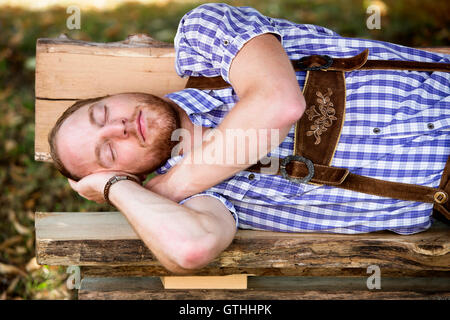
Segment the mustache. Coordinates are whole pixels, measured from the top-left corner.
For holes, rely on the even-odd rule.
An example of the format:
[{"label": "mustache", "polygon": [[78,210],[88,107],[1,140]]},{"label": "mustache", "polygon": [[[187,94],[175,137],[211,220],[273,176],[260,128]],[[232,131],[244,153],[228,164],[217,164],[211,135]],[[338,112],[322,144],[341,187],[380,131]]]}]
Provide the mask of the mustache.
[{"label": "mustache", "polygon": [[[171,135],[173,130],[179,128],[180,124],[180,120],[178,115],[174,108],[162,100],[161,103],[148,103],[144,100],[138,102],[130,118],[131,123],[133,123],[131,134],[137,139],[141,147],[148,149],[150,151],[158,151],[159,155],[168,153],[164,151],[171,149],[176,143],[176,141],[171,141]],[[149,135],[151,127],[158,130],[157,137],[148,136],[148,141],[143,142],[140,135],[139,128],[136,126],[139,115],[142,110],[142,117],[145,117],[147,125],[146,129]],[[150,111],[150,118],[145,115],[144,110]],[[152,130],[154,136],[155,132],[156,131]],[[152,145],[149,145],[150,141]]]},{"label": "mustache", "polygon": [[139,135],[137,125],[137,119],[142,108],[146,106],[138,105],[134,110],[132,114],[127,120],[129,124],[129,125],[126,126],[126,130],[128,134],[132,137],[136,139],[141,147],[148,148],[148,144],[147,146],[142,140],[141,142],[141,138]]}]

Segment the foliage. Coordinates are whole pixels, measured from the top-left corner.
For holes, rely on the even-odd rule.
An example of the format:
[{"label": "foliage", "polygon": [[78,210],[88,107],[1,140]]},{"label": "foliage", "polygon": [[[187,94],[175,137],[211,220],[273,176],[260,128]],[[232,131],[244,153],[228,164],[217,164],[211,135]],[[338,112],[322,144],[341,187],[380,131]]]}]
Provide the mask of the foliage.
[{"label": "foliage", "polygon": [[[34,211],[96,211],[113,210],[106,205],[99,205],[84,200],[72,191],[64,178],[49,164],[34,161],[34,72],[36,39],[42,37],[56,37],[63,32],[75,39],[100,42],[119,41],[134,33],[147,33],[160,40],[172,42],[179,22],[182,15],[199,4],[195,2],[177,3],[146,6],[135,4],[128,4],[106,12],[90,11],[81,13],[81,30],[66,30],[67,13],[63,7],[40,12],[33,12],[12,8],[0,8],[0,124],[0,188],[0,298],[46,299],[61,299],[72,298],[73,294],[65,289],[65,269],[36,265],[34,243]],[[447,1],[422,1],[418,0],[400,1],[385,1],[387,11],[382,17],[382,30],[367,30],[365,22],[367,16],[365,9],[370,1],[356,0],[297,0],[269,1],[226,1],[234,6],[249,5],[269,16],[283,18],[296,22],[318,24],[332,29],[345,36],[360,37],[389,41],[411,46],[449,46],[448,16],[449,5]]]}]

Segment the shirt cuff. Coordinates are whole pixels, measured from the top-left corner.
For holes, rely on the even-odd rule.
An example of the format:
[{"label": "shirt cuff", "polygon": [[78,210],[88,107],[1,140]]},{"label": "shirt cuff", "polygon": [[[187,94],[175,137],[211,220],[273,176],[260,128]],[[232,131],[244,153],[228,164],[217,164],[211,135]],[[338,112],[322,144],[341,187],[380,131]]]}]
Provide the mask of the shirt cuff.
[{"label": "shirt cuff", "polygon": [[201,196],[210,196],[217,199],[223,203],[233,216],[235,220],[236,224],[236,229],[238,228],[239,224],[239,220],[237,212],[234,206],[231,202],[221,195],[217,193],[208,191],[205,191],[191,196],[179,202],[180,205],[182,205],[187,201],[193,198]]}]

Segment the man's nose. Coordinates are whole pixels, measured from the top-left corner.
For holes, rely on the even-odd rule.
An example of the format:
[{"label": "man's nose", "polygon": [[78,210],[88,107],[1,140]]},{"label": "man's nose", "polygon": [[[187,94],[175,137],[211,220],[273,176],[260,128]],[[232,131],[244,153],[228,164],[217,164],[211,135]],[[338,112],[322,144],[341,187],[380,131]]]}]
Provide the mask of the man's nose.
[{"label": "man's nose", "polygon": [[119,118],[121,119],[116,119],[112,121],[107,122],[103,128],[102,127],[103,135],[104,135],[108,137],[123,138],[127,138],[132,134],[133,134],[135,129],[132,122],[125,118]]}]

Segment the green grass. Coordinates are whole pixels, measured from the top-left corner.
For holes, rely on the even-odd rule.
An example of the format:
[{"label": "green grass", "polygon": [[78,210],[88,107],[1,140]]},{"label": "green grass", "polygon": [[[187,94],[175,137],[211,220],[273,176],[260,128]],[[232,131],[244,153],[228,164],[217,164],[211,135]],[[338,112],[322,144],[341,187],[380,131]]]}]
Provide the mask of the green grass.
[{"label": "green grass", "polygon": [[[100,205],[84,200],[71,190],[65,179],[49,164],[34,161],[34,75],[36,39],[42,37],[56,37],[63,32],[75,39],[100,42],[119,41],[134,33],[147,33],[159,40],[171,42],[174,38],[179,20],[187,11],[195,7],[197,3],[146,6],[129,4],[107,12],[81,12],[81,30],[66,30],[66,8],[53,9],[43,12],[31,12],[10,8],[0,8],[0,139],[0,199],[0,249],[0,264],[15,266],[25,272],[26,276],[12,272],[0,271],[0,298],[46,299],[61,298],[73,298],[73,293],[65,290],[65,268],[51,267],[42,267],[26,272],[26,266],[35,255],[34,242],[34,211],[101,211],[113,209],[106,205]],[[450,46],[447,14],[450,10],[448,1],[422,1],[417,0],[401,1],[385,1],[388,11],[381,19],[381,30],[367,30],[365,22],[367,15],[364,11],[369,1],[357,0],[306,0],[262,1],[225,1],[236,6],[245,5],[253,6],[264,14],[274,17],[284,18],[299,23],[310,23],[324,26],[334,30],[344,36],[377,39],[415,47],[432,46]],[[8,245],[10,239],[16,240]]]}]

